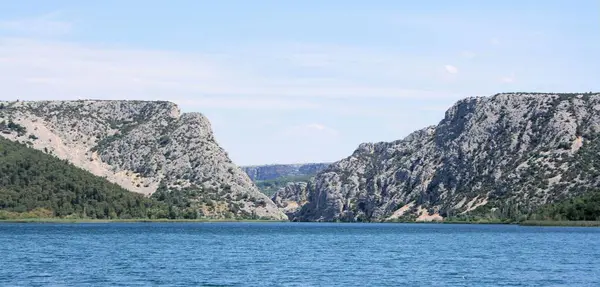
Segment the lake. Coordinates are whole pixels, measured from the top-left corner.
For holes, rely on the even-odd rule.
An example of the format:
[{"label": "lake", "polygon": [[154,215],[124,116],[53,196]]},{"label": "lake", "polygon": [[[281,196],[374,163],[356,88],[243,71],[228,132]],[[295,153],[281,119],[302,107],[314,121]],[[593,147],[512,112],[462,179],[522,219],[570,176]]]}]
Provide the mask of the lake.
[{"label": "lake", "polygon": [[131,223],[29,224],[5,223],[0,225],[0,286],[279,286],[600,286],[600,228],[538,227],[523,227],[511,225],[397,224],[271,223]]}]

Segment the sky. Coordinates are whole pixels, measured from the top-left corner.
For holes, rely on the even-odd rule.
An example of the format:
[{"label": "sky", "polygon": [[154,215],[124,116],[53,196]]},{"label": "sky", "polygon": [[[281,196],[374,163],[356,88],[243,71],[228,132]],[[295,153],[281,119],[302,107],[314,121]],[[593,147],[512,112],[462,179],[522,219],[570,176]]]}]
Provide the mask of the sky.
[{"label": "sky", "polygon": [[418,1],[379,0],[296,0],[216,1],[190,0],[160,1],[140,0],[68,1],[0,0],[0,82],[3,100],[63,100],[86,99],[167,100],[177,103],[183,112],[201,112],[209,118],[218,142],[238,165],[316,162],[333,162],[350,155],[360,143],[398,140],[414,131],[440,122],[447,108],[460,99],[475,96],[488,96],[501,92],[577,92],[600,91],[600,1],[507,0],[503,1],[458,0]]}]

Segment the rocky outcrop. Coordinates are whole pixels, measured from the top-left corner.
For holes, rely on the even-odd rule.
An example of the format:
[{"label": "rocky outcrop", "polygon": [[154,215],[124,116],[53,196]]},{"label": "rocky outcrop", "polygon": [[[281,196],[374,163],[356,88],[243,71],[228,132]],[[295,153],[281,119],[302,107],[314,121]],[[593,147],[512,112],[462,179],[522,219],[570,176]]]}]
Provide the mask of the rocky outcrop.
[{"label": "rocky outcrop", "polygon": [[270,165],[248,166],[243,166],[241,167],[248,175],[251,179],[256,181],[263,180],[271,180],[286,177],[313,176],[328,167],[329,163],[308,163],[306,164],[278,164]]},{"label": "rocky outcrop", "polygon": [[600,94],[530,94],[500,94],[490,97],[469,98],[460,101],[447,111],[444,119],[437,125],[417,131],[399,141],[361,144],[351,156],[333,164],[315,178],[315,190],[309,193],[307,202],[294,216],[294,220],[325,221],[442,220],[448,217],[457,217],[473,214],[490,214],[500,217],[509,217],[519,214],[526,214],[540,205],[583,193],[598,187],[600,178]]},{"label": "rocky outcrop", "polygon": [[272,198],[273,202],[289,217],[293,217],[294,215],[307,201],[308,194],[311,192],[313,186],[311,182],[289,182],[286,186],[281,188],[276,192]]},{"label": "rocky outcrop", "polygon": [[249,216],[274,219],[287,219],[268,197],[259,192],[248,176],[230,160],[227,154],[215,141],[209,121],[199,113],[181,114],[177,106],[169,102],[141,101],[83,101],[0,102],[0,135],[14,141],[26,142],[32,147],[52,154],[132,191],[150,195],[160,188],[168,190],[185,190],[189,194],[194,194],[194,202],[206,217],[244,217]]},{"label": "rocky outcrop", "polygon": [[[269,196],[272,196],[281,191],[285,193],[280,195],[278,198],[282,196],[285,198],[291,194],[289,188],[293,186],[299,186],[302,182],[306,185],[312,180],[317,173],[325,169],[330,163],[309,163],[307,164],[285,164],[273,165],[251,166],[242,167],[242,168],[256,184],[260,191]],[[289,212],[289,208],[283,207],[285,212]]]}]

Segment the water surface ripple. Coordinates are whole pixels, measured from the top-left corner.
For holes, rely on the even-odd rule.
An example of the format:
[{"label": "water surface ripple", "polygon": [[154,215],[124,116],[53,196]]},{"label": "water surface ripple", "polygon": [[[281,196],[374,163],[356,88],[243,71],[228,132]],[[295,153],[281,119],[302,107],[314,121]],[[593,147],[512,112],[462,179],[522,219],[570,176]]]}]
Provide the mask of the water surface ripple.
[{"label": "water surface ripple", "polygon": [[119,223],[97,224],[7,224],[0,224],[0,286],[7,286],[600,286],[600,228],[526,227],[507,225],[378,224],[288,223]]}]

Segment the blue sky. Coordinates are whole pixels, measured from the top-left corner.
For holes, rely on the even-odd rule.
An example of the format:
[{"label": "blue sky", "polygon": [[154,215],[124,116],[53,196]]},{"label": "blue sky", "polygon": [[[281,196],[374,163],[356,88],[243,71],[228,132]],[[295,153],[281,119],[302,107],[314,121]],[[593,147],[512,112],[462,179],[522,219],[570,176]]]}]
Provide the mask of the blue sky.
[{"label": "blue sky", "polygon": [[600,91],[600,1],[444,1],[354,1],[348,0],[226,1],[110,1],[18,1],[0,0],[0,82],[5,100],[76,99],[125,99],[168,100],[178,103],[184,112],[202,112],[210,119],[217,139],[237,165],[333,161],[349,156],[360,143],[400,139],[413,131],[438,122],[448,107],[461,98],[514,91],[559,92]]}]

